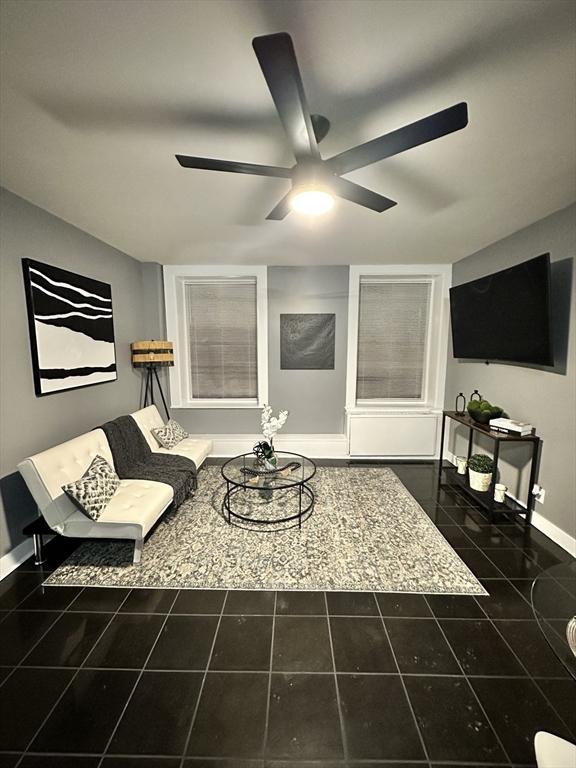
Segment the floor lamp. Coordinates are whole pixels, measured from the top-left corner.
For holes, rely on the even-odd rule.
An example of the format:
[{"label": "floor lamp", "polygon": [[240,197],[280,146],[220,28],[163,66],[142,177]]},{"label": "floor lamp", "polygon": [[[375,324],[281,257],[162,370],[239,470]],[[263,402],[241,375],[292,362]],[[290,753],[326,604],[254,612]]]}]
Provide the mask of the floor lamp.
[{"label": "floor lamp", "polygon": [[154,379],[161,397],[167,419],[171,418],[158,374],[158,368],[170,367],[174,366],[174,356],[173,343],[168,341],[143,340],[131,343],[132,361],[133,367],[146,369],[143,397],[141,397],[142,408],[154,403]]}]

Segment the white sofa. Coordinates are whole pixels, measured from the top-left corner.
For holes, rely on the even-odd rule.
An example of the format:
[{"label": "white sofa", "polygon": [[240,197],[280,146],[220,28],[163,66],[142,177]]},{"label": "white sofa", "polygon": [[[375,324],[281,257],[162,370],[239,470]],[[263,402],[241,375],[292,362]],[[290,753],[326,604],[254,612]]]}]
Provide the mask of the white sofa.
[{"label": "white sofa", "polygon": [[140,562],[144,538],[153,525],[172,502],[173,492],[170,485],[154,481],[140,480],[121,480],[120,485],[98,521],[92,520],[80,511],[62,490],[62,486],[79,479],[84,473],[96,455],[100,455],[114,466],[109,445],[103,430],[97,429],[23,460],[18,467],[43,516],[50,527],[60,535],[83,538],[107,538],[130,539],[135,540],[134,563]]},{"label": "white sofa", "polygon": [[[127,539],[135,541],[134,563],[140,562],[145,537],[173,500],[173,491],[170,485],[157,481],[125,479],[120,481],[120,486],[97,521],[92,520],[78,509],[62,490],[62,486],[79,479],[84,473],[96,455],[100,455],[114,466],[111,450],[105,435],[101,429],[97,429],[23,460],[18,467],[44,518],[52,530],[63,536],[84,538]],[[212,448],[210,442],[187,439],[177,446],[180,450],[167,451],[159,447],[145,424],[164,425],[154,405],[133,415],[149,444],[151,438],[156,443],[150,446],[154,451],[183,455],[192,460],[198,469]]]},{"label": "white sofa", "polygon": [[152,429],[164,427],[164,422],[156,406],[152,405],[131,414],[133,418],[142,432],[151,450],[156,453],[160,453],[183,456],[192,460],[198,470],[213,449],[213,445],[212,441],[203,439],[186,438],[171,449],[162,448],[152,433]]}]

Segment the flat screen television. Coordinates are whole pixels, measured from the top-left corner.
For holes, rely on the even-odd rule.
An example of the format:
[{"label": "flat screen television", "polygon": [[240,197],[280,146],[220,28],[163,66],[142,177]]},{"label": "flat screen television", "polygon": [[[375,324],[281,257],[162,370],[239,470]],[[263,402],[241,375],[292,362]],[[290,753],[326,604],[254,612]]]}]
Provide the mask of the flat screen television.
[{"label": "flat screen television", "polygon": [[550,301],[550,254],[544,254],[512,267],[450,289],[450,300],[453,350],[455,358],[465,358],[489,361],[506,361],[520,364],[553,365],[554,361],[551,336]]}]

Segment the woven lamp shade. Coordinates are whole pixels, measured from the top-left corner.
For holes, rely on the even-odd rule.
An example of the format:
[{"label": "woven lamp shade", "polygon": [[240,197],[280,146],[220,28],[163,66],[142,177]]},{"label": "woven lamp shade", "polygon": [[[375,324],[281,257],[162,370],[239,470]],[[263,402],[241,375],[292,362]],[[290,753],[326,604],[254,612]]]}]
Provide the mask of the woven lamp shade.
[{"label": "woven lamp shade", "polygon": [[131,345],[133,367],[170,367],[174,365],[174,356],[173,343],[169,341],[144,340],[133,342]]}]

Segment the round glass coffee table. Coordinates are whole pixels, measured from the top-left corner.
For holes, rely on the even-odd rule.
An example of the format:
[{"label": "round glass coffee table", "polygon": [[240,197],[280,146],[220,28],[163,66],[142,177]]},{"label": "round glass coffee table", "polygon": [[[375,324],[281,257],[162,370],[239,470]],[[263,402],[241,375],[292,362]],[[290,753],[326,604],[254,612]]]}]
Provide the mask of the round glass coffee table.
[{"label": "round glass coffee table", "polygon": [[223,512],[228,523],[255,530],[281,530],[298,525],[300,529],[304,521],[312,514],[315,498],[314,492],[308,484],[316,472],[316,465],[311,459],[299,454],[276,450],[277,464],[277,471],[265,472],[253,453],[248,453],[232,458],[222,466],[221,473],[226,483],[226,491],[223,502]]},{"label": "round glass coffee table", "polygon": [[576,559],[560,563],[551,567],[537,576],[532,585],[531,596],[534,614],[541,630],[553,651],[572,676],[576,678]]}]

